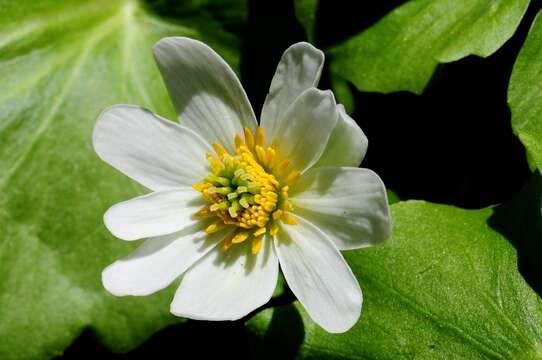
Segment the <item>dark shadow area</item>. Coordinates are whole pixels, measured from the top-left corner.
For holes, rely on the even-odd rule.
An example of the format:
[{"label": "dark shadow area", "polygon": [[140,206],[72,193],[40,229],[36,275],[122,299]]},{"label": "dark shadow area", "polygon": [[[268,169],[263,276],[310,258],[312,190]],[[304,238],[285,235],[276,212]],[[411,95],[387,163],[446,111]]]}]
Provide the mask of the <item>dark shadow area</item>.
[{"label": "dark shadow area", "polygon": [[[511,116],[507,103],[507,88],[514,63],[532,22],[542,3],[534,0],[529,8],[517,32],[502,48],[487,59],[471,56],[456,62],[439,66],[425,92],[420,96],[405,92],[386,94],[360,92],[350,85],[355,101],[354,118],[364,131],[369,140],[368,152],[362,166],[375,170],[383,179],[387,186],[396,192],[401,199],[420,199],[468,208],[480,208],[506,201],[516,194],[526,182],[530,174],[523,146],[513,133],[511,127]],[[330,88],[329,67],[320,84],[321,88]],[[333,10],[327,9],[320,16],[332,16]],[[339,2],[330,2],[330,7],[341,6]],[[360,20],[359,27],[364,25]]]},{"label": "dark shadow area", "polygon": [[194,18],[208,19],[219,24],[225,29],[230,32],[239,33],[245,30],[246,20],[246,4],[241,0],[227,0],[211,1],[189,0],[177,1],[179,0],[142,0],[142,2],[148,10],[162,17],[173,19],[181,19],[185,21]]},{"label": "dark shadow area", "polygon": [[294,305],[283,306],[275,307],[273,313],[270,324],[264,336],[261,338],[251,335],[252,339],[251,346],[255,359],[295,359],[304,338],[304,330],[303,321],[300,314]]},{"label": "dark shadow area", "polygon": [[108,350],[99,340],[90,329],[85,330],[66,350],[64,354],[54,359],[61,360],[80,360],[93,359],[108,360],[182,358],[212,359],[222,357],[226,359],[230,358],[240,360],[261,358],[253,353],[252,342],[263,341],[258,339],[246,329],[245,323],[258,313],[268,308],[276,307],[283,310],[274,312],[273,320],[265,337],[264,342],[271,336],[274,340],[268,343],[270,347],[284,331],[284,324],[293,327],[287,331],[292,331],[293,338],[279,341],[280,347],[276,349],[281,354],[289,354],[298,349],[303,339],[303,327],[301,318],[297,310],[291,304],[296,298],[286,285],[283,293],[238,321],[217,321],[219,322],[189,320],[183,323],[167,327],[155,333],[139,347],[126,353],[114,353]]},{"label": "dark shadow area", "polygon": [[326,49],[346,40],[373,25],[384,16],[398,6],[407,2],[407,0],[367,1],[335,0],[319,0],[316,14],[315,41],[317,46]]},{"label": "dark shadow area", "polygon": [[249,0],[249,19],[248,30],[243,36],[241,64],[241,76],[243,85],[258,118],[277,65],[283,53],[288,47],[297,42],[306,40],[305,32],[295,17],[293,2],[288,0],[265,1]]},{"label": "dark shadow area", "polygon": [[164,359],[168,358],[175,359],[188,359],[192,358],[205,359],[221,358],[226,359],[252,359],[248,345],[249,335],[242,322],[210,322],[189,320],[185,323],[170,326],[156,333],[152,337],[139,347],[125,354],[112,353],[104,347],[90,330],[85,331],[65,352],[65,354],[57,359],[72,360],[98,359],[103,360],[144,359]]},{"label": "dark shadow area", "polygon": [[421,96],[408,93],[397,93],[388,95],[355,92],[356,108],[353,117],[360,125],[369,139],[369,149],[363,165],[377,172],[389,187],[395,191],[401,199],[424,199],[432,202],[445,203],[467,208],[479,208],[505,201],[519,191],[529,176],[529,170],[523,146],[512,132],[506,92],[509,77],[514,57],[508,57],[506,53],[497,53],[494,58],[484,59],[471,57],[441,67],[426,92]]},{"label": "dark shadow area", "polygon": [[494,208],[494,212],[488,221],[489,225],[508,239],[512,245],[516,248],[518,255],[518,263],[520,272],[530,286],[540,295],[542,295],[542,263],[541,259],[542,251],[542,219],[541,215],[542,183],[542,178],[538,170],[518,195],[510,201]]}]

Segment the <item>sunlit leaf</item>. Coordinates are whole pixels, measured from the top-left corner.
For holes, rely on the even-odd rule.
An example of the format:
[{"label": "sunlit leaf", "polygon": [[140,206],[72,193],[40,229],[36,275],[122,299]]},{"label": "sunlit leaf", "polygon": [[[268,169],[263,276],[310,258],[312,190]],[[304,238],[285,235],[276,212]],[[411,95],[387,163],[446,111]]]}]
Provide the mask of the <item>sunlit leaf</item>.
[{"label": "sunlit leaf", "polygon": [[295,13],[297,18],[304,28],[307,35],[309,41],[313,42],[314,40],[315,23],[316,19],[316,13],[318,4],[318,0],[295,0],[294,3],[295,9]]},{"label": "sunlit leaf", "polygon": [[512,112],[512,128],[527,149],[530,160],[534,161],[534,167],[542,168],[542,16],[540,12],[536,18],[515,63],[508,91],[508,100],[510,108]]},{"label": "sunlit leaf", "polygon": [[411,201],[393,205],[394,233],[390,242],[383,246],[345,253],[346,258],[360,282],[364,295],[364,302],[360,322],[348,332],[339,335],[329,334],[314,324],[298,304],[292,306],[267,310],[250,321],[247,326],[261,338],[257,345],[262,357],[294,356],[313,359],[501,359],[536,359],[542,355],[542,301],[528,286],[517,270],[517,257],[515,249],[498,231],[490,227],[493,210],[489,208],[480,210],[463,210],[449,206]]},{"label": "sunlit leaf", "polygon": [[61,352],[85,328],[91,328],[106,345],[117,351],[133,348],[158,329],[177,320],[169,314],[170,290],[147,298],[115,298],[104,291],[101,284],[101,271],[108,264],[131,251],[134,246],[111,237],[102,224],[102,215],[109,206],[140,193],[143,189],[98,159],[91,146],[91,133],[96,117],[103,108],[116,103],[136,103],[174,119],[174,111],[152,56],[151,47],[160,37],[176,35],[203,39],[236,68],[238,61],[238,40],[224,30],[202,10],[175,20],[165,20],[147,11],[146,7],[134,1],[68,1],[41,0],[37,1],[0,1],[0,157],[0,339],[0,359],[27,359],[48,358]]},{"label": "sunlit leaf", "polygon": [[421,93],[429,81],[438,64],[452,62],[470,55],[486,57],[492,54],[512,36],[529,4],[529,0],[411,0],[390,13],[373,26],[353,37],[333,50],[334,60],[332,69],[345,79],[350,79],[361,91],[373,91],[386,93],[404,90]]}]

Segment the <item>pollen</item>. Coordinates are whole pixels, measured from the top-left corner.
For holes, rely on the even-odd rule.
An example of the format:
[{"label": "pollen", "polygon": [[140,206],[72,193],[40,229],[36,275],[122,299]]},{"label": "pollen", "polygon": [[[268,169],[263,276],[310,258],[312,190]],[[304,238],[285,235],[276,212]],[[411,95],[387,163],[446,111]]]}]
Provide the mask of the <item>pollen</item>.
[{"label": "pollen", "polygon": [[201,193],[208,205],[193,214],[197,218],[216,218],[206,229],[207,234],[217,232],[229,225],[238,227],[222,244],[222,249],[227,250],[238,244],[249,242],[252,255],[260,252],[266,233],[274,237],[278,231],[278,222],[290,225],[298,224],[291,214],[293,206],[288,200],[289,187],[299,179],[300,172],[291,168],[289,159],[278,159],[276,138],[267,147],[264,130],[260,127],[254,133],[246,127],[243,134],[235,134],[234,141],[236,150],[233,154],[229,152],[219,143],[212,144],[215,153],[207,153],[205,156],[209,164],[210,174],[200,182],[193,185],[194,189]]}]

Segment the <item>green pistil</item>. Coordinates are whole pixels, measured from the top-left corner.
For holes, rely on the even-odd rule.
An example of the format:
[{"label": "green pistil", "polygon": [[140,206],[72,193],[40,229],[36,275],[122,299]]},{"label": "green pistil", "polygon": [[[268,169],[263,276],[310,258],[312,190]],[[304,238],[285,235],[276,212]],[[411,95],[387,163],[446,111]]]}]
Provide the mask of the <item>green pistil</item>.
[{"label": "green pistil", "polygon": [[260,193],[260,188],[256,183],[252,182],[247,185],[247,189],[249,193],[256,194]]},{"label": "green pistil", "polygon": [[241,197],[240,201],[239,199],[239,204],[244,208],[248,208],[250,205],[254,203],[254,196],[249,194],[243,194]]},{"label": "green pistil", "polygon": [[227,195],[233,191],[234,190],[230,187],[213,187],[209,189],[209,192],[214,193],[222,194],[223,195]]},{"label": "green pistil", "polygon": [[229,208],[229,202],[225,200],[219,203],[214,203],[216,204],[211,205],[210,210],[212,211],[225,210]]},{"label": "green pistil", "polygon": [[231,217],[235,218],[238,214],[238,211],[242,209],[241,205],[240,205],[239,201],[235,200],[234,199],[231,203],[230,208],[229,206],[228,211]]},{"label": "green pistil", "polygon": [[209,192],[224,195],[224,199],[218,203],[214,204],[210,207],[211,211],[227,210],[232,218],[238,217],[240,212],[254,204],[254,195],[260,193],[261,189],[253,179],[253,177],[242,168],[234,169],[227,159],[224,160],[225,169],[216,175],[211,175],[205,178],[206,182],[210,183],[215,186],[208,189]]},{"label": "green pistil", "polygon": [[205,181],[210,183],[214,185],[219,185],[227,187],[231,185],[231,182],[229,178],[212,175],[205,177]]}]

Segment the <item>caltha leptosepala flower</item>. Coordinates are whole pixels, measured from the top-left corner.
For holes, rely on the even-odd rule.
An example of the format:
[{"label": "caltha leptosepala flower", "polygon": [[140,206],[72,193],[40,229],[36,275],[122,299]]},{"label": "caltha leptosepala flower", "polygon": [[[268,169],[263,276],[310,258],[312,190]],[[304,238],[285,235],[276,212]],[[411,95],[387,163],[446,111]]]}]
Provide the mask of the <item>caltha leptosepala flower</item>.
[{"label": "caltha leptosepala flower", "polygon": [[182,276],[170,309],[174,315],[195,319],[220,320],[239,319],[269,301],[275,289],[280,268],[290,289],[314,321],[329,332],[344,332],[354,325],[360,316],[363,295],[356,279],[340,251],[365,247],[384,241],[390,235],[390,217],[384,185],[374,172],[358,167],[367,150],[367,140],[362,131],[335,100],[332,92],[316,89],[325,59],[323,53],[307,43],[297,43],[286,50],[279,63],[264,104],[259,124],[239,80],[225,61],[204,43],[188,38],[163,38],[154,46],[154,54],[178,114],[179,124],[137,106],[117,105],[104,110],[98,118],[93,135],[94,148],[102,159],[152,192],[115,205],[104,214],[105,225],[116,237],[129,241],[147,238],[134,253],[113,263],[102,272],[104,287],[113,295],[148,295],[166,287]]}]

